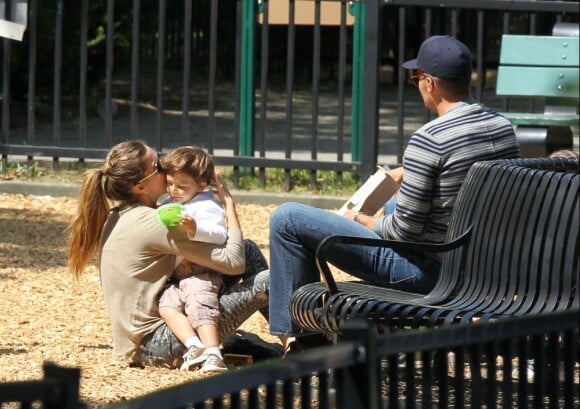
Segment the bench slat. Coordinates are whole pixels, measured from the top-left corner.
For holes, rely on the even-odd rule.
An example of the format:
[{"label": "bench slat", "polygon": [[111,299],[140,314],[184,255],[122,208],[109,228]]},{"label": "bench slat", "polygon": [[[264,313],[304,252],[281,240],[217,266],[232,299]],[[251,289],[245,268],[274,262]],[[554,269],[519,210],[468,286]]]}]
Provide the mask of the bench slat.
[{"label": "bench slat", "polygon": [[579,115],[562,115],[552,114],[536,113],[514,112],[505,112],[501,114],[508,119],[512,124],[517,125],[540,126],[566,126],[579,125]]},{"label": "bench slat", "polygon": [[504,65],[551,66],[561,66],[578,67],[579,63],[579,37],[549,36],[519,35],[511,35],[507,34],[502,36],[501,50],[500,55],[500,64]]},{"label": "bench slat", "polygon": [[529,67],[499,66],[498,71],[496,90],[496,94],[501,95],[539,96],[578,99],[580,97],[579,86],[579,68],[541,67]]}]

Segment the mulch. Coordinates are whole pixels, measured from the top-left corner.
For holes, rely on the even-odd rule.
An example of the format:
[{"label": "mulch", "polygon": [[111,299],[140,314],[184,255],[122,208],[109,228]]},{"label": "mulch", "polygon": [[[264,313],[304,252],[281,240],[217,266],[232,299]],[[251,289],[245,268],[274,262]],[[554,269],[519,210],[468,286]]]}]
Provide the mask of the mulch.
[{"label": "mulch", "polygon": [[[77,282],[66,269],[67,244],[66,227],[76,209],[76,199],[4,194],[0,193],[0,306],[2,313],[0,320],[0,382],[24,381],[42,378],[42,363],[48,360],[64,366],[81,367],[81,397],[90,409],[102,408],[119,401],[132,398],[203,377],[199,372],[189,372],[160,368],[127,368],[112,359],[110,324],[102,296],[98,272],[93,264]],[[257,242],[268,258],[268,218],[275,206],[238,205],[244,236]],[[278,343],[277,338],[270,336],[266,321],[257,312],[240,328],[270,343]]]}]

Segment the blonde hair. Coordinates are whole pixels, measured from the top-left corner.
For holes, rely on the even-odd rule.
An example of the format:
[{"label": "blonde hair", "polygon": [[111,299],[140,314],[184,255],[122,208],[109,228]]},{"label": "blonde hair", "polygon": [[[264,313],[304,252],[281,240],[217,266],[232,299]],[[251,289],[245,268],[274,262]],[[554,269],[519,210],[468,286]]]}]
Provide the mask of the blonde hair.
[{"label": "blonde hair", "polygon": [[184,173],[192,177],[197,183],[205,182],[209,185],[215,181],[215,172],[214,165],[209,154],[199,147],[193,146],[177,147],[161,159],[161,163],[164,170],[167,174],[172,175],[178,172]]},{"label": "blonde hair", "polygon": [[147,152],[147,145],[140,141],[127,141],[115,145],[109,152],[101,168],[89,170],[84,174],[84,179],[81,186],[76,215],[68,226],[69,238],[69,245],[68,266],[74,276],[78,278],[98,251],[100,244],[101,231],[107,219],[109,212],[116,210],[110,208],[110,201],[116,201],[126,203],[137,202],[131,192],[131,187],[142,179],[146,171],[146,166],[142,160]]}]

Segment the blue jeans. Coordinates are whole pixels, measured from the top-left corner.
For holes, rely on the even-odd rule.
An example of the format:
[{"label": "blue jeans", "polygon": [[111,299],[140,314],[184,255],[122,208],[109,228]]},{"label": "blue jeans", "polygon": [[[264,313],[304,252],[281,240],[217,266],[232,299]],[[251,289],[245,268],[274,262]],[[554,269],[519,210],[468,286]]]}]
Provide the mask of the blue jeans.
[{"label": "blue jeans", "polygon": [[[320,281],[320,275],[316,266],[315,252],[320,242],[328,236],[337,234],[373,238],[381,238],[377,233],[360,224],[328,211],[296,203],[284,203],[273,212],[270,219],[270,291],[269,302],[271,334],[281,336],[301,336],[300,328],[293,324],[289,312],[289,302],[294,291],[305,284]],[[420,293],[428,292],[435,285],[440,269],[439,262],[419,252],[397,252],[389,248],[369,247],[350,245],[338,245],[329,255],[329,262],[340,269],[354,276],[383,286]]]}]

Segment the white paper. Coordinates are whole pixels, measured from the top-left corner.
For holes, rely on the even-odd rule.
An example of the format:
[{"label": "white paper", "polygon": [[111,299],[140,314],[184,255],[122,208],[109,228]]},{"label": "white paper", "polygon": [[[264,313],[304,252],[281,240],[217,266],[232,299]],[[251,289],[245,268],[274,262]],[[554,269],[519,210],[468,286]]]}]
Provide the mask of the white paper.
[{"label": "white paper", "polygon": [[23,36],[26,26],[24,25],[0,19],[0,37],[8,38],[13,40],[22,41]]},{"label": "white paper", "polygon": [[378,170],[372,175],[366,181],[346,202],[336,213],[343,216],[348,210],[359,211],[366,213],[373,216],[398,190],[399,186],[387,172],[384,168],[378,166]]}]

